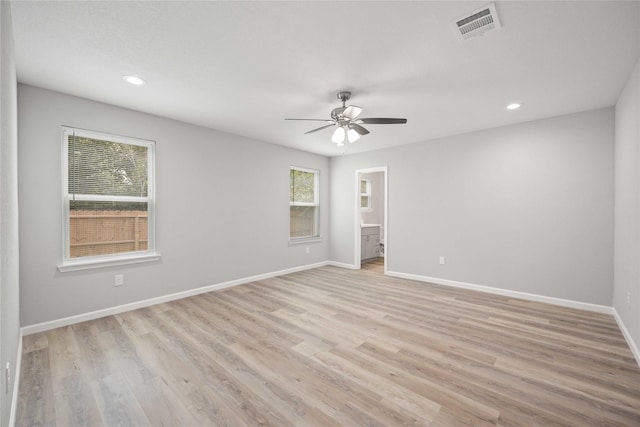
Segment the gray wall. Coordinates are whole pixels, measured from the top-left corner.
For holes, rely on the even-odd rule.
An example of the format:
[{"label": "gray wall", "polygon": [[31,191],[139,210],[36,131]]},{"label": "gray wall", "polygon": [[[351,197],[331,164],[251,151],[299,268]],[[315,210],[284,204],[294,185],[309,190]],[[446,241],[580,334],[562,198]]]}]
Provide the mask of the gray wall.
[{"label": "gray wall", "polygon": [[[328,231],[328,159],[324,157],[58,93],[19,84],[18,95],[21,287],[22,327],[205,286],[325,261],[329,258]],[[156,240],[161,262],[59,274],[56,268],[62,257],[61,158],[60,125],[70,126],[156,141],[157,202],[156,213]],[[289,165],[297,165],[320,170],[321,186],[321,243],[289,246]],[[117,288],[113,286],[115,273],[123,273],[125,285]]]},{"label": "gray wall", "polygon": [[[615,108],[615,241],[614,299],[613,305],[635,343],[637,349],[640,344],[640,272],[639,268],[640,252],[640,88],[640,61],[638,61],[632,75],[618,101]],[[626,302],[629,295],[629,303]]]},{"label": "gray wall", "polygon": [[[2,1],[0,5],[0,89],[1,96],[0,109],[0,357],[1,361],[0,416],[0,425],[5,426],[9,424],[10,410],[16,378],[16,366],[18,350],[20,325],[19,320],[19,286],[18,209],[17,138],[16,78],[12,30],[9,2]],[[5,394],[5,365],[10,364],[11,374],[9,388],[9,392]]]},{"label": "gray wall", "polygon": [[[612,302],[613,252],[613,165],[614,112],[612,107],[366,153],[331,159],[331,260],[354,265],[355,202],[352,182],[357,169],[388,165],[388,224],[386,250],[388,269],[393,271],[609,306]],[[438,265],[438,256],[446,256],[446,265]]]}]

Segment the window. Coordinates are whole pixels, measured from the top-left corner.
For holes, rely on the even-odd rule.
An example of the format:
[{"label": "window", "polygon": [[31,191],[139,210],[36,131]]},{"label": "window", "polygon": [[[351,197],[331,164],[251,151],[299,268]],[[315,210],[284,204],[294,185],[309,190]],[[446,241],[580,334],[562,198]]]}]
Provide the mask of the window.
[{"label": "window", "polygon": [[109,261],[142,259],[146,255],[154,255],[154,142],[63,127],[63,213],[65,225],[63,266],[59,267],[62,272],[64,266],[95,264],[99,265]]},{"label": "window", "polygon": [[371,210],[371,180],[367,179],[360,179],[360,206],[362,210]]},{"label": "window", "polygon": [[319,171],[301,168],[292,166],[290,170],[290,240],[297,239],[319,237],[318,219],[319,203]]}]

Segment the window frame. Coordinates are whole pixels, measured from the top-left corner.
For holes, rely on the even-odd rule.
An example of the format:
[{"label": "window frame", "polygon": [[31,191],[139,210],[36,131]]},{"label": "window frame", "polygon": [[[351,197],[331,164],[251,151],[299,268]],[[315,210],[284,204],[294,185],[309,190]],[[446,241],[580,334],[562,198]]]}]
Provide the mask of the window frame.
[{"label": "window frame", "polygon": [[[291,192],[289,195],[289,244],[304,243],[312,241],[321,241],[320,220],[320,170],[291,165],[289,169],[289,181],[291,178],[291,171],[295,170],[314,174],[314,202],[299,202],[291,201]],[[291,237],[291,206],[314,206],[315,208],[315,225],[314,223],[315,234],[310,236]],[[290,182],[288,186],[292,186]]]},{"label": "window frame", "polygon": [[[62,219],[63,223],[62,250],[62,262],[58,266],[59,272],[64,272],[161,260],[155,249],[155,206],[156,202],[155,167],[155,141],[118,135],[66,126],[62,126],[61,131],[62,153]],[[74,135],[81,137],[130,145],[142,146],[147,148],[147,197],[96,195],[75,194],[75,200],[90,201],[142,202],[147,203],[147,249],[145,250],[71,258],[70,237],[70,202],[74,197],[69,191],[69,165],[68,156],[69,148],[68,143],[69,136]]]},{"label": "window frame", "polygon": [[[366,190],[363,194],[360,190],[360,209],[363,212],[368,212],[373,210],[371,203],[372,201],[372,186],[371,179],[367,178],[360,178],[360,188],[361,190],[363,180],[366,184]],[[362,207],[362,197],[367,197],[367,206]]]}]

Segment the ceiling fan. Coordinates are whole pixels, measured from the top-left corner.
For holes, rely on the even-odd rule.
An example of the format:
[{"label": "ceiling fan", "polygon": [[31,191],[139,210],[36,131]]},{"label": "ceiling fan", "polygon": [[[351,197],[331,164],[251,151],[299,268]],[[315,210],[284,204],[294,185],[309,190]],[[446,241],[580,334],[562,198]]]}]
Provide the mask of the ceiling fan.
[{"label": "ceiling fan", "polygon": [[343,146],[347,142],[351,143],[359,139],[363,135],[369,134],[369,130],[360,125],[365,124],[403,124],[407,123],[407,118],[359,118],[362,108],[354,105],[346,106],[346,102],[351,98],[351,91],[342,91],[337,93],[337,97],[342,103],[342,107],[338,107],[332,110],[330,115],[331,119],[309,119],[287,118],[285,120],[319,121],[329,123],[318,128],[305,132],[306,135],[330,127],[337,126],[332,136],[331,140],[339,146]]}]

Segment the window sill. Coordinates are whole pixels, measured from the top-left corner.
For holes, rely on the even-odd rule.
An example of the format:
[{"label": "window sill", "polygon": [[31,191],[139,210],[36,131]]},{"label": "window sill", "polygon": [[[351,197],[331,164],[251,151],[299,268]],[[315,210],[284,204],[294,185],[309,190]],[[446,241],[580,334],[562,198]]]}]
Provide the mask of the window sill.
[{"label": "window sill", "polygon": [[57,266],[58,270],[63,273],[68,272],[116,266],[158,261],[162,258],[159,253],[145,253],[120,257],[116,258],[112,257],[101,259],[70,261]]},{"label": "window sill", "polygon": [[322,242],[322,237],[318,236],[316,237],[310,237],[291,239],[289,241],[289,246],[297,245],[299,244],[320,243]]}]

